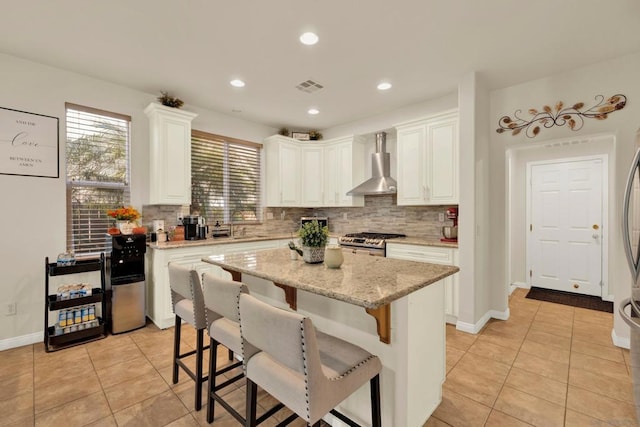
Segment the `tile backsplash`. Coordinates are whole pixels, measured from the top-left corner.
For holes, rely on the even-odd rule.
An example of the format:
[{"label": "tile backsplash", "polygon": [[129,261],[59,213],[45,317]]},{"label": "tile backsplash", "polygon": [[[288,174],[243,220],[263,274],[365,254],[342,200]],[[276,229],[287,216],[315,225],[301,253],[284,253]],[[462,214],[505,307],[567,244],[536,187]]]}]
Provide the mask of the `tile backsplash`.
[{"label": "tile backsplash", "polygon": [[[329,224],[330,232],[335,235],[341,235],[346,233],[368,231],[376,232],[403,233],[409,236],[430,239],[439,239],[441,235],[441,226],[453,224],[445,218],[445,222],[441,223],[438,217],[440,213],[445,213],[450,206],[397,206],[396,195],[379,195],[375,196],[365,196],[365,207],[299,208],[279,208],[270,207],[264,209],[264,219],[262,223],[257,225],[243,225],[246,237],[265,234],[284,235],[289,234],[293,235],[299,227],[299,221],[301,216],[325,216],[329,218]],[[189,215],[188,207],[172,205],[144,205],[142,211],[142,224],[150,229],[153,219],[164,219],[167,228],[177,224],[177,217],[178,213]]]}]

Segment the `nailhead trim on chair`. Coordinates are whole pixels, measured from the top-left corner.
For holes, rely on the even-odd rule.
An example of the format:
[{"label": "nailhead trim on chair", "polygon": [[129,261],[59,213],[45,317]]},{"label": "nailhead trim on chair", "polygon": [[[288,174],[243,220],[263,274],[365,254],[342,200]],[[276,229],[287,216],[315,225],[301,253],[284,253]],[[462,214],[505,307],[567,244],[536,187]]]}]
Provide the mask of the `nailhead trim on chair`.
[{"label": "nailhead trim on chair", "polygon": [[306,344],[304,332],[304,317],[300,323],[301,338],[302,350],[303,363],[305,382],[305,395],[307,406],[307,420],[310,420],[309,394],[308,379],[308,373],[306,355]]},{"label": "nailhead trim on chair", "polygon": [[237,309],[239,324],[240,334],[241,338],[240,341],[243,361],[242,365],[244,374],[246,377],[247,372],[246,371],[246,367],[247,359],[245,355],[244,340],[242,337],[244,336],[242,332],[242,327],[240,307],[239,305],[240,303],[240,297],[242,294],[242,292],[239,292],[237,298]]},{"label": "nailhead trim on chair", "polygon": [[330,381],[334,381],[339,380],[343,378],[353,372],[361,366],[368,362],[370,360],[376,357],[378,357],[374,355],[370,355],[370,356],[359,363],[341,375],[337,377],[329,378]]}]

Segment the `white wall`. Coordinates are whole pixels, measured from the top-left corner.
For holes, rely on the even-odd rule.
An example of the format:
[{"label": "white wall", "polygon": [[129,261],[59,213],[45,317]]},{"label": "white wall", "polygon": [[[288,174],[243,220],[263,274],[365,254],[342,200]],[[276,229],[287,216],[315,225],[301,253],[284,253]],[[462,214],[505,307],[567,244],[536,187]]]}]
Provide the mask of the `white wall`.
[{"label": "white wall", "polygon": [[[139,208],[148,201],[148,121],[143,109],[158,95],[143,93],[104,81],[0,54],[0,107],[59,117],[60,179],[0,175],[0,198],[2,205],[0,212],[0,223],[4,224],[0,254],[0,348],[24,344],[24,340],[41,340],[44,318],[44,260],[46,256],[54,259],[66,248],[65,163],[65,101],[132,116],[131,135],[131,182],[132,204]],[[275,129],[187,105],[183,108],[200,114],[193,122],[194,129],[260,142],[266,136],[275,133]],[[4,316],[7,302],[17,302],[17,316]],[[0,128],[0,140],[6,139]]]},{"label": "white wall", "polygon": [[[609,275],[608,279],[615,296],[615,310],[621,299],[629,296],[631,280],[623,251],[619,218],[621,214],[620,209],[628,167],[634,151],[635,133],[640,125],[640,104],[636,102],[640,97],[640,52],[549,77],[496,91],[491,93],[490,121],[492,128],[490,146],[490,190],[492,253],[491,283],[494,290],[491,305],[496,306],[501,303],[499,296],[508,285],[507,268],[505,264],[507,193],[507,174],[505,157],[507,150],[537,141],[548,141],[573,137],[577,138],[600,133],[613,133],[617,142],[610,164],[615,165],[610,202],[612,207],[610,217]],[[571,131],[567,126],[544,129],[532,140],[521,134],[513,137],[510,133],[497,134],[498,120],[505,115],[512,115],[517,109],[527,112],[530,107],[540,109],[545,105],[553,105],[559,100],[568,105],[583,101],[587,107],[593,105],[595,95],[602,95],[606,98],[619,93],[626,95],[629,102],[624,109],[613,113],[605,120],[586,119],[584,127],[578,131]],[[615,334],[620,337],[629,337],[628,328],[616,314],[614,324]],[[514,257],[525,257],[524,253],[514,253]]]},{"label": "white wall", "polygon": [[460,244],[459,311],[457,328],[468,332],[477,333],[490,317],[496,315],[491,311],[504,312],[506,305],[506,294],[496,308],[490,305],[492,289],[488,277],[488,268],[490,257],[491,237],[489,232],[488,179],[489,172],[487,111],[488,107],[488,91],[483,82],[482,76],[476,73],[469,73],[462,78],[458,90],[459,105],[460,159],[460,197],[459,236]]}]

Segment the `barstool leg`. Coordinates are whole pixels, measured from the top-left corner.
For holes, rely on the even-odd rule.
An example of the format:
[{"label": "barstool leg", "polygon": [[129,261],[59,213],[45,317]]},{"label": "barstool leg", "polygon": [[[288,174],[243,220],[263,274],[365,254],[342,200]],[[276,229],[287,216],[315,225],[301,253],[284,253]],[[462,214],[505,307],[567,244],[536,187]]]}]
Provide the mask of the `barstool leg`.
[{"label": "barstool leg", "polygon": [[175,317],[174,340],[173,370],[173,384],[178,383],[179,377],[179,367],[178,362],[180,354],[181,326],[181,318],[176,315]]},{"label": "barstool leg", "polygon": [[257,392],[257,386],[254,382],[247,378],[246,391],[246,427],[257,427],[256,418]]},{"label": "barstool leg", "polygon": [[215,389],[216,379],[215,373],[217,369],[217,350],[218,344],[216,340],[210,339],[210,353],[209,374],[207,398],[207,422],[212,424],[214,417],[214,403],[215,401],[212,395]]},{"label": "barstool leg", "polygon": [[231,361],[232,361],[234,357],[234,353],[233,351],[229,349],[228,352],[228,360]]},{"label": "barstool leg", "polygon": [[196,376],[195,383],[196,381],[195,400],[195,410],[198,411],[201,409],[202,403],[202,396],[203,374],[203,357],[204,347],[203,343],[204,335],[204,329],[198,329],[197,332],[196,364]]},{"label": "barstool leg", "polygon": [[381,417],[380,394],[380,388],[379,375],[377,375],[370,380],[371,396],[372,425],[372,427],[381,427]]}]

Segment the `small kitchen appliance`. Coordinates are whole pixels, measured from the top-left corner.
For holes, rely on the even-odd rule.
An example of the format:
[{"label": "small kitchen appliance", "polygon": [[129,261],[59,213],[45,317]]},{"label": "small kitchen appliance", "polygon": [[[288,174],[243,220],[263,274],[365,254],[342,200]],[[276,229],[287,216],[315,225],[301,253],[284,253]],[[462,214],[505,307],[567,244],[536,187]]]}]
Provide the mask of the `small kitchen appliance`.
[{"label": "small kitchen appliance", "polygon": [[447,218],[453,221],[453,226],[446,226],[442,227],[442,232],[443,238],[439,239],[443,242],[457,243],[458,229],[458,207],[447,208],[446,214]]},{"label": "small kitchen appliance", "polygon": [[206,238],[206,231],[204,231],[204,235],[202,229],[206,230],[206,224],[204,226],[205,218],[197,215],[188,215],[183,217],[182,222],[183,227],[184,225],[184,240],[198,240]]},{"label": "small kitchen appliance", "polygon": [[386,240],[395,238],[406,237],[404,234],[390,233],[362,232],[360,233],[350,233],[338,238],[339,245],[343,248],[352,250],[355,253],[368,253],[368,255],[386,257]]}]

